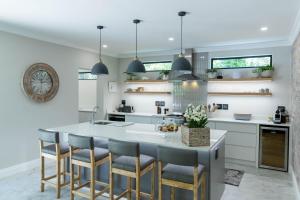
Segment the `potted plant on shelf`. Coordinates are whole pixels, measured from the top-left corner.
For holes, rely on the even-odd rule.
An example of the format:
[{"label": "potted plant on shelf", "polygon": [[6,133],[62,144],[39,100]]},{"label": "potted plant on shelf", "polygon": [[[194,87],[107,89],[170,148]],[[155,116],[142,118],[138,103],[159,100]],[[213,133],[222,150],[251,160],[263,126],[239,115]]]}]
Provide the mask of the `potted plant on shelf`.
[{"label": "potted plant on shelf", "polygon": [[268,65],[260,68],[261,72],[261,76],[264,77],[272,77],[274,69],[275,68],[271,65]]},{"label": "potted plant on shelf", "polygon": [[217,78],[218,72],[217,74],[218,70],[216,69],[207,69],[207,74],[209,79],[213,79]]},{"label": "potted plant on shelf", "polygon": [[160,73],[160,79],[164,80],[168,80],[169,79],[169,75],[170,71],[168,70],[162,70]]},{"label": "potted plant on shelf", "polygon": [[191,104],[189,104],[184,114],[185,120],[186,118],[187,123],[181,127],[182,141],[185,144],[189,146],[209,146],[210,144],[210,128],[206,127],[208,122],[208,119],[206,111],[207,111],[206,107],[203,105],[199,105],[196,107]]},{"label": "potted plant on shelf", "polygon": [[260,76],[261,72],[260,68],[257,68],[252,70],[250,76],[251,74],[251,78],[258,78]]}]

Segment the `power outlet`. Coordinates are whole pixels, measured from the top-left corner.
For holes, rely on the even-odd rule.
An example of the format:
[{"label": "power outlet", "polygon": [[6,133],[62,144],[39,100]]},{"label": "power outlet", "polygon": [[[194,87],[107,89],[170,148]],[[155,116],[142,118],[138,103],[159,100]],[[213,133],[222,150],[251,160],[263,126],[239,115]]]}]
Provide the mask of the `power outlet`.
[{"label": "power outlet", "polygon": [[223,110],[228,110],[229,108],[228,104],[223,104],[222,107],[223,105]]},{"label": "power outlet", "polygon": [[218,110],[222,110],[223,108],[223,104],[217,104],[217,108]]}]

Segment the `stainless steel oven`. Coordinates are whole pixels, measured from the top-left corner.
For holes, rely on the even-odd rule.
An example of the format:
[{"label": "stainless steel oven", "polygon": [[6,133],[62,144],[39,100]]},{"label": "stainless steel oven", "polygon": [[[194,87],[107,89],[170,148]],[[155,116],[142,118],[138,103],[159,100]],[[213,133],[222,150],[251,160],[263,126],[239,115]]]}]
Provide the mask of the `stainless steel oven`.
[{"label": "stainless steel oven", "polygon": [[288,172],[288,149],[289,143],[288,145],[289,135],[289,128],[287,127],[275,126],[260,126],[259,143],[260,143],[259,148],[259,168],[263,168],[271,169]]}]

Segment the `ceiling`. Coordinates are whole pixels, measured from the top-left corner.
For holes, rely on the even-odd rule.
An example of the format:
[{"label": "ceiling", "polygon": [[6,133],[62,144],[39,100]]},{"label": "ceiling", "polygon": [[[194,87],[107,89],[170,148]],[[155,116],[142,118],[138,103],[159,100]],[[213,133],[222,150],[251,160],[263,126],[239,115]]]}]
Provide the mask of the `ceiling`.
[{"label": "ceiling", "polygon": [[[180,19],[177,15],[178,11],[183,10],[191,13],[184,18],[184,48],[191,48],[254,43],[275,41],[288,41],[295,24],[300,4],[300,0],[276,0],[276,4],[273,0],[190,0],[186,1],[178,0],[79,0],[0,0],[0,30],[11,32],[42,40],[93,51],[98,51],[99,33],[95,26],[100,25],[107,26],[103,31],[103,43],[108,45],[108,48],[104,49],[104,53],[117,56],[125,55],[135,51],[135,27],[131,20],[138,18],[144,20],[139,26],[139,51],[148,52],[178,49],[180,36]],[[261,26],[266,26],[270,29],[265,32],[260,31]],[[172,42],[168,41],[169,36],[176,39]]]}]

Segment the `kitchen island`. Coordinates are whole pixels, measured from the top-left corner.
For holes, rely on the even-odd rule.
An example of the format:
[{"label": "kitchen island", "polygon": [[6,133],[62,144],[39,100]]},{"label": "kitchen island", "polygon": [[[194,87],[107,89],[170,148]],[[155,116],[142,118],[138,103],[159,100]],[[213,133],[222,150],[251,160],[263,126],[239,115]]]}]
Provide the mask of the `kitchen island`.
[{"label": "kitchen island", "polygon": [[[156,147],[159,145],[184,149],[197,150],[200,164],[205,165],[207,173],[207,199],[216,200],[221,198],[224,188],[225,157],[225,135],[227,131],[221,130],[211,130],[210,146],[200,147],[189,147],[181,143],[180,130],[176,133],[171,133],[167,136],[155,130],[155,125],[151,124],[145,124],[121,122],[115,122],[101,121],[100,124],[81,123],[67,126],[48,129],[51,130],[59,131],[63,141],[67,142],[67,135],[70,133],[85,136],[90,136],[95,137],[95,147],[107,147],[107,142],[108,138],[116,139],[126,141],[135,141],[140,143],[140,149],[141,153],[157,158]],[[115,176],[115,192],[117,193],[126,188],[126,181],[125,177]],[[99,168],[96,173],[98,179],[108,182],[108,164]],[[178,189],[176,191],[176,199],[192,199],[192,192]],[[141,180],[141,190],[147,192],[150,190],[149,184],[150,174],[145,174]],[[169,199],[169,187],[164,187],[163,190],[164,199]],[[83,177],[88,177],[89,172],[86,168],[83,173]],[[157,189],[156,191],[156,197],[157,195]]]}]

